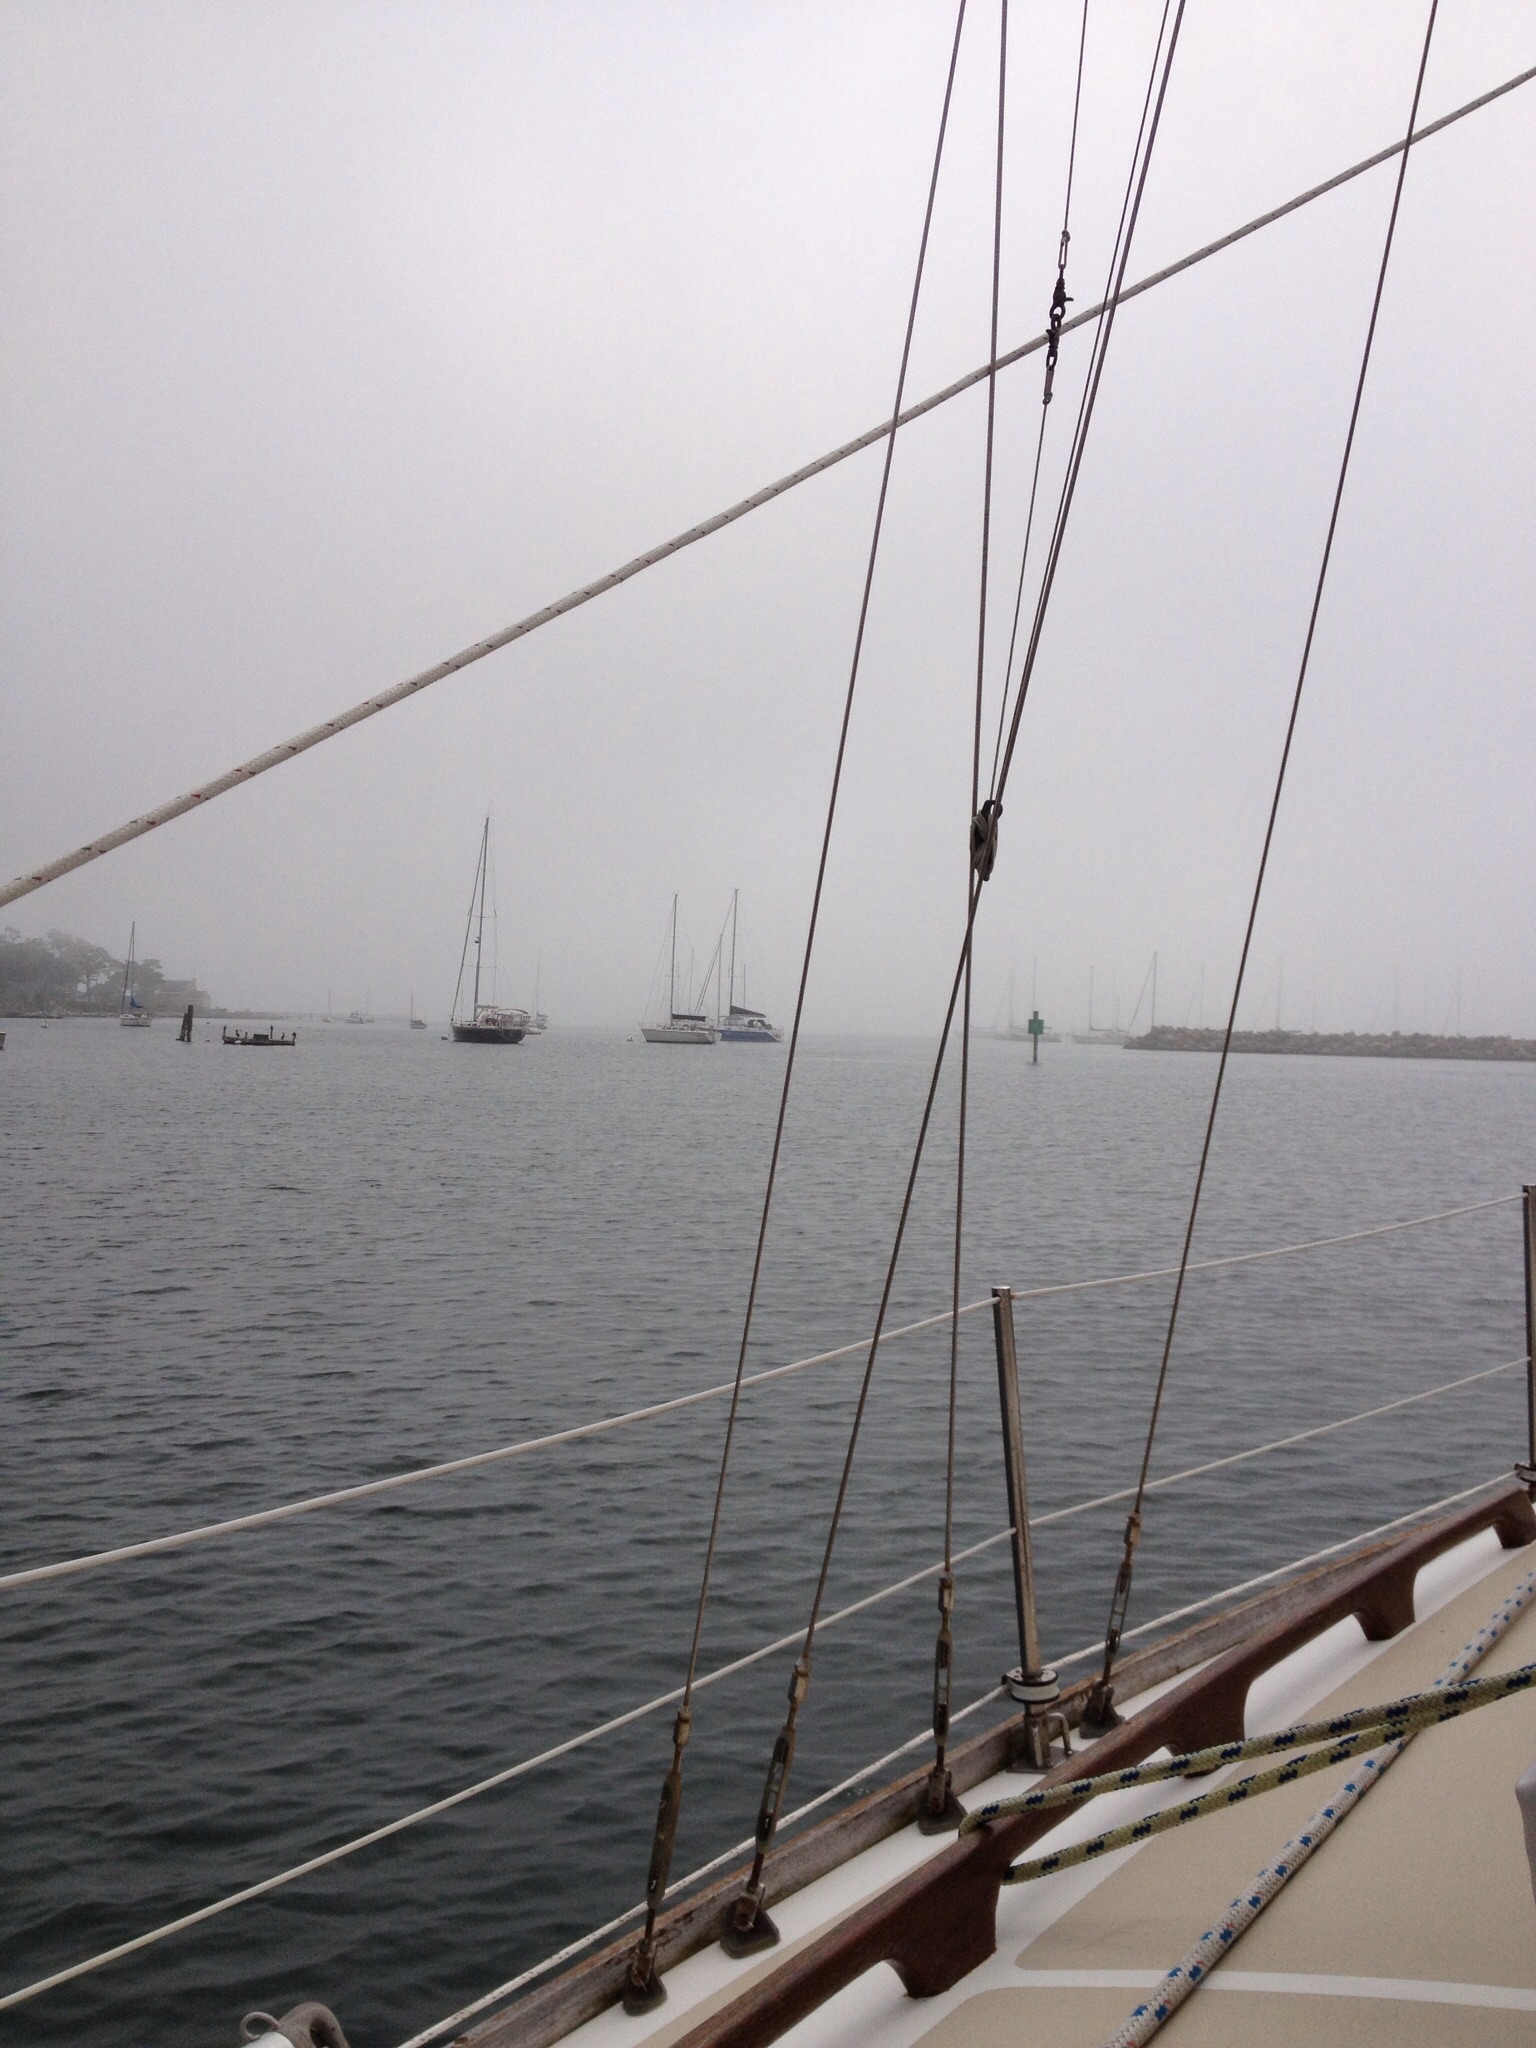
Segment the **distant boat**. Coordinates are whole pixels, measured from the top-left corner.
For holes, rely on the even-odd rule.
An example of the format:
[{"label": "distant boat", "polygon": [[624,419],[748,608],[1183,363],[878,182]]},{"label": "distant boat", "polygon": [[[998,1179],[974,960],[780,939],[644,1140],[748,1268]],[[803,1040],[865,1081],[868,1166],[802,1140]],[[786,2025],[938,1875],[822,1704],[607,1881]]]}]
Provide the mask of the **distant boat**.
[{"label": "distant boat", "polygon": [[131,926],[130,941],[120,1002],[119,1023],[126,1027],[147,1028],[152,1022],[152,1014],[138,1002],[133,985],[135,958],[136,922]]},{"label": "distant boat", "polygon": [[409,1000],[409,1011],[408,1016],[409,1028],[413,1030],[426,1030],[425,1020],[417,1017],[414,1010],[414,994],[412,990]]},{"label": "distant boat", "polygon": [[528,1036],[541,1035],[548,1029],[548,1017],[539,1007],[541,976],[541,955],[536,965],[534,1004],[527,1030]]},{"label": "distant boat", "polygon": [[226,1024],[222,1031],[222,1044],[252,1047],[280,1047],[291,1048],[296,1046],[296,1031],[284,1034],[272,1026],[260,1031],[244,1032],[237,1029],[232,1031]]},{"label": "distant boat", "polygon": [[1117,1025],[1110,1027],[1096,1027],[1094,1023],[1094,969],[1090,966],[1088,1006],[1088,1029],[1084,1032],[1073,1032],[1073,1041],[1078,1044],[1103,1045],[1122,1047],[1126,1044],[1129,1034]]},{"label": "distant boat", "polygon": [[733,891],[730,919],[731,929],[728,1008],[719,1022],[719,1034],[722,1041],[734,1043],[777,1043],[782,1041],[783,1031],[774,1026],[763,1012],[747,1007],[745,965],[742,974],[742,1003],[736,1003],[736,951],[739,891]]},{"label": "distant boat", "polygon": [[[490,817],[486,817],[470,904],[450,1027],[453,1040],[459,1043],[494,1044],[517,1044],[525,1037],[532,1021],[527,1010],[480,1002],[480,996],[488,866]],[[471,1005],[468,1017],[458,1015],[471,934],[474,942],[475,956]]]},{"label": "distant boat", "polygon": [[[1015,1015],[1014,974],[1010,969],[1008,997],[1008,1014],[1006,1027],[1000,1026],[994,1029],[994,1036],[1027,1043],[1037,1037],[1046,1043],[1061,1043],[1061,1035],[1058,1031],[1043,1029],[1039,1033],[1032,1032],[1029,1021],[1018,1022]],[[1039,1016],[1036,1008],[1033,1015]]]},{"label": "distant boat", "polygon": [[647,1043],[675,1045],[711,1045],[716,1042],[717,1030],[706,1014],[699,1012],[679,1012],[676,1008],[676,950],[678,899],[674,893],[670,924],[669,1007],[663,1019],[653,1024],[641,1023],[642,1036]]}]

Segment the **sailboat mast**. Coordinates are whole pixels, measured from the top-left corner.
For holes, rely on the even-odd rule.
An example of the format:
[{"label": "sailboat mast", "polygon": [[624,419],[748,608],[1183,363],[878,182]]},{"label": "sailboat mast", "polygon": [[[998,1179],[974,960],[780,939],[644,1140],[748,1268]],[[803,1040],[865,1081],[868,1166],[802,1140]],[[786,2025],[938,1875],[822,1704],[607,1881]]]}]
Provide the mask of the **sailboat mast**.
[{"label": "sailboat mast", "polygon": [[1155,1031],[1156,1027],[1156,1013],[1157,991],[1158,956],[1155,950],[1152,961],[1150,1028]]},{"label": "sailboat mast", "polygon": [[131,926],[130,945],[126,962],[123,989],[120,1001],[120,1012],[127,1010],[131,991],[136,933],[136,920]]},{"label": "sailboat mast", "polygon": [[676,936],[677,928],[678,895],[674,893],[671,922],[669,986],[669,1018],[676,1014],[675,1007]]},{"label": "sailboat mast", "polygon": [[732,1008],[735,1003],[735,965],[739,890],[733,890],[730,960],[730,990],[729,1003]]},{"label": "sailboat mast", "polygon": [[489,817],[487,817],[483,828],[478,881],[479,895],[479,916],[475,943],[476,947],[476,963],[474,979],[472,1017],[478,1015],[480,1004],[480,985],[483,930],[485,914],[485,893],[488,847]]}]

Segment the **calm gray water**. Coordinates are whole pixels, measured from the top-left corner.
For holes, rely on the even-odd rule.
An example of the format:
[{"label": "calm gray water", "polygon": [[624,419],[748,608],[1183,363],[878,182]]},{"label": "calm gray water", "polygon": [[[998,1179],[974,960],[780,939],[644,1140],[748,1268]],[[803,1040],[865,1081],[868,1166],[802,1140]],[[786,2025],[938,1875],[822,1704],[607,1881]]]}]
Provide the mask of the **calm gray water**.
[{"label": "calm gray water", "polygon": [[[179,1046],[165,1021],[146,1034],[95,1023],[12,1023],[0,1066],[0,1185],[4,1192],[4,1569],[112,1545],[604,1415],[730,1375],[783,1051],[669,1049],[571,1030],[513,1049],[450,1047],[433,1031],[303,1026],[294,1053]],[[3,1990],[31,1980],[425,1803],[678,1682],[725,1408],[714,1402],[604,1438],[261,1533],[5,1597]],[[233,2042],[240,2013],[315,1995],[334,2005],[358,2048],[386,2048],[638,1898],[668,1743],[664,1714],[325,1872],[0,2018],[0,2041],[116,2048]],[[1517,1208],[1423,1231],[1192,1280],[1155,1469],[1168,1471],[1514,1357],[1524,1348]],[[1500,1066],[1247,1058],[1232,1068],[1196,1256],[1260,1248],[1509,1193],[1536,1176],[1536,1070]],[[966,1296],[1167,1264],[1176,1253],[1214,1060],[1094,1049],[975,1046]],[[1151,1503],[1131,1623],[1490,1476],[1522,1451],[1523,1391],[1517,1374],[1170,1491]],[[930,1054],[918,1041],[824,1040],[804,1051],[752,1362],[760,1367],[855,1338],[869,1326]],[[804,1620],[859,1370],[842,1363],[772,1384],[747,1398],[703,1662],[718,1664]],[[1033,1505],[1050,1510],[1133,1478],[1170,1290],[1160,1282],[1019,1307]],[[947,1337],[939,1331],[883,1352],[830,1594],[839,1606],[939,1555]],[[930,1583],[823,1637],[789,1803],[811,1796],[925,1725],[934,1623]],[[791,1658],[786,1652],[701,1696],[677,1870],[749,1834]],[[1101,1631],[1124,1512],[1104,1509],[1040,1534],[1046,1645],[1059,1656]],[[959,1541],[1004,1522],[988,1316],[963,1324]],[[1005,1548],[960,1573],[956,1700],[978,1697],[1016,1656]],[[952,1194],[948,1111],[916,1206],[897,1319],[945,1305]]]}]

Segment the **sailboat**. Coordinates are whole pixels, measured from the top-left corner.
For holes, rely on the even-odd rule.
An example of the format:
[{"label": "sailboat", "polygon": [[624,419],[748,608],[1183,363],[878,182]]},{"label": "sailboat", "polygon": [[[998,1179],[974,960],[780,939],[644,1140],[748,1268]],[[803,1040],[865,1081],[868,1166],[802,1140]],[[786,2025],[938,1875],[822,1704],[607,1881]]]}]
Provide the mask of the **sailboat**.
[{"label": "sailboat", "polygon": [[414,993],[412,990],[409,997],[408,1012],[408,1025],[411,1030],[426,1030],[425,1020],[417,1016],[414,1009]]},{"label": "sailboat", "polygon": [[1124,1046],[1127,1040],[1128,1033],[1120,1029],[1118,1024],[1110,1027],[1096,1026],[1094,1020],[1094,990],[1095,970],[1090,966],[1088,1001],[1088,1023],[1086,1031],[1073,1033],[1075,1043],[1097,1045]]},{"label": "sailboat", "polygon": [[716,1042],[717,1030],[704,1012],[679,1012],[676,1007],[676,960],[678,897],[674,893],[669,930],[670,965],[668,1009],[664,1017],[655,1023],[641,1023],[642,1036],[647,1043],[677,1045],[711,1045]]},{"label": "sailboat", "polygon": [[548,1018],[540,1006],[542,960],[540,955],[536,963],[534,1003],[527,1035],[542,1035],[548,1028]]},{"label": "sailboat", "polygon": [[131,926],[129,947],[120,1002],[119,1023],[126,1027],[147,1028],[152,1022],[151,1013],[140,1004],[134,992],[134,982],[136,923]]},{"label": "sailboat", "polygon": [[[1027,1043],[1039,1038],[1048,1043],[1060,1043],[1060,1033],[1052,1030],[1032,1031],[1030,1021],[1020,1022],[1016,1019],[1015,1006],[1015,972],[1010,968],[1008,991],[1007,1024],[994,1031],[994,1036]],[[1038,1019],[1037,995],[1032,992],[1031,1004],[1033,1016]]]},{"label": "sailboat", "polygon": [[[526,1036],[531,1020],[526,1010],[481,1002],[482,959],[488,871],[490,819],[487,815],[483,828],[451,1018],[451,1034],[456,1043],[497,1044],[517,1044]],[[467,1016],[460,1015],[460,1000],[471,937],[475,952],[471,1005]]]},{"label": "sailboat", "polygon": [[731,930],[728,1008],[719,1022],[719,1037],[727,1043],[776,1043],[782,1041],[783,1031],[772,1024],[764,1013],[746,1006],[745,965],[742,974],[742,1003],[736,1003],[736,952],[739,891],[733,890],[730,920]]},{"label": "sailboat", "polygon": [[[1197,1984],[1200,2003],[1174,2023],[1173,2040],[1519,2041],[1536,2005],[1527,1887],[1514,1780],[1533,1752],[1530,1691],[1469,1721],[1426,1727],[1414,1754],[1384,1779],[1410,1733],[1384,1709],[1348,1724],[1385,1747],[1353,1764],[1341,1749],[1321,1790],[1330,1802],[1313,1829],[1289,1721],[1331,1737],[1366,1699],[1392,1701],[1423,1688],[1426,1719],[1465,1681],[1469,1655],[1502,1638],[1500,1661],[1536,1659],[1536,1578],[1514,1553],[1536,1540],[1528,1493],[1536,1490],[1536,1187],[1496,1199],[1524,1203],[1525,1356],[1488,1369],[1528,1368],[1531,1433],[1514,1482],[1494,1480],[1425,1504],[1435,1451],[1406,1471],[1419,1505],[1366,1531],[1365,1495],[1347,1488],[1338,1506],[1352,1535],[1132,1629],[1115,1673],[1123,1719],[1104,1680],[1058,1681],[1041,1661],[1010,1287],[994,1288],[990,1309],[1002,1399],[1008,1518],[1021,1663],[1002,1683],[1020,1711],[944,1753],[930,1771],[926,1741],[912,1770],[912,1743],[885,1755],[799,1809],[810,1826],[770,1842],[793,1751],[793,1724],[768,1762],[772,1807],[757,1821],[758,1871],[742,1861],[754,1838],[673,1883],[666,1913],[672,1839],[659,1831],[645,1890],[653,1921],[635,1950],[636,1907],[580,1942],[478,1996],[413,2039],[523,2048],[570,2039],[632,2047],[687,2039],[758,2048],[795,2028],[801,2043],[906,2048],[920,2039],[968,2048],[1004,2039],[1023,2047],[1086,2040],[1142,2041]],[[607,1758],[586,1780],[556,1794],[525,1872],[504,1840],[494,1836],[497,1950],[521,1895],[541,1926],[560,1902],[550,1875],[567,1866],[583,1877],[600,1865],[625,1821]],[[649,1706],[626,1712],[574,1735],[565,1715],[550,1729],[561,1741],[466,1788],[389,1824],[399,1829],[550,1762],[568,1771],[576,1742],[632,1724]],[[242,2030],[273,2048],[345,2038],[331,2016],[308,2004],[277,2022],[253,2013]],[[753,1544],[745,1560],[755,1590],[769,1584],[783,1525],[812,1511],[806,1476],[780,1466],[775,1545]],[[941,1769],[975,1802],[965,1836],[920,1838],[917,1824]],[[197,1915],[185,1915],[62,1971],[46,1949],[39,1983],[5,1995],[9,2006],[159,1937],[178,1935]],[[1246,1732],[1271,1740],[1288,1776],[1260,1798],[1230,1778]],[[945,1546],[932,1732],[949,1734],[951,1559]],[[263,1893],[385,1833],[372,1809],[357,1840],[202,1909],[205,1915]],[[664,1818],[681,1810],[683,1748],[694,1722],[685,1694],[660,1810]],[[1064,1419],[1074,1438],[1117,1422],[1090,1390]],[[1225,1810],[1165,1839],[1152,1823],[1231,1792]],[[681,1487],[664,1494],[660,1534],[669,1546],[687,1537]],[[448,1978],[450,1963],[420,1940],[407,1959],[411,1979]],[[1223,1960],[1261,1905],[1270,1914],[1242,1954],[1264,1967],[1235,1971]],[[1063,1815],[1066,1855],[1013,1865]],[[466,1458],[371,1484],[441,1480],[477,1460]],[[1086,1772],[1103,1773],[1092,1819],[1071,1802]],[[651,1463],[664,1483],[673,1475],[664,1450],[641,1448],[625,1484]],[[518,1672],[530,1689],[550,1686],[537,1641]],[[242,1519],[248,1525],[337,1502],[335,1493]],[[809,1634],[788,1695],[797,1709],[811,1678]],[[1310,1381],[1313,1358],[1304,1328],[1296,1333],[1296,1377]],[[1343,1238],[1319,1238],[1250,1254],[1315,1253]],[[618,1502],[628,1540],[645,1537],[630,1496]],[[1110,1442],[1092,1484],[1107,1485],[1122,1444]],[[1463,1305],[1453,1300],[1437,1319],[1463,1339]],[[1298,1443],[1294,1435],[1238,1452],[1224,1464]],[[584,1812],[603,1835],[596,1855],[577,1830]],[[1125,1580],[1141,1521],[1139,1505],[1127,1523]],[[1346,1821],[1366,1788],[1381,1784],[1362,1820]],[[1103,1848],[1112,1859],[1069,1867],[1073,1853]],[[1331,1429],[1382,1414],[1376,1406],[1319,1427]],[[867,1373],[888,1337],[877,1325],[869,1343]],[[771,1906],[788,1938],[772,1957]],[[677,899],[673,899],[671,996],[675,1004]],[[469,1904],[473,1926],[483,1925],[483,1883]],[[75,1561],[93,1568],[124,1556],[120,1549]],[[709,1043],[705,1034],[670,1040],[659,1026],[651,1042]],[[486,840],[477,878],[483,931]],[[937,1566],[885,1589],[902,1595]],[[611,1598],[611,1579],[596,1570],[597,1597]],[[1413,1226],[1446,1222],[1464,1208],[1418,1219]],[[656,1408],[610,1420],[652,1423]],[[1119,2025],[1133,1994],[1151,1999]],[[1395,1366],[1393,1331],[1385,1330],[1381,1349]],[[670,1010],[669,1026],[707,1023]],[[1126,1618],[1117,1589],[1113,1637]],[[1166,1273],[1126,1273],[1124,1281],[1166,1278]],[[1449,1650],[1470,1646],[1436,1676]],[[1100,1698],[1087,1738],[1082,1716]],[[1085,1759],[1068,1739],[1095,1743]],[[1252,1513],[1246,1482],[1237,1513]],[[519,1442],[486,1457],[533,1449]],[[611,2009],[629,1992],[630,2015]],[[1327,1844],[1344,1820],[1343,1846]],[[1465,1377],[1423,1395],[1467,1386]],[[1414,134],[1417,98],[1403,132]]]}]

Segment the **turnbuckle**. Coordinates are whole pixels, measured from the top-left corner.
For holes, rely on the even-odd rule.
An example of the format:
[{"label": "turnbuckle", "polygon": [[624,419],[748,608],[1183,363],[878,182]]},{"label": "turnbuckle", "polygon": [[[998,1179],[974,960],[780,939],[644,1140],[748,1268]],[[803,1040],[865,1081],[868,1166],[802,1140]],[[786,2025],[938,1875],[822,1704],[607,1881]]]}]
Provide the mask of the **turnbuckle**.
[{"label": "turnbuckle", "polygon": [[998,829],[1002,811],[1001,801],[989,797],[983,802],[973,818],[971,828],[971,862],[979,880],[983,883],[990,879],[996,859]]},{"label": "turnbuckle", "polygon": [[953,1654],[952,1622],[954,1589],[953,1574],[945,1573],[939,1581],[938,1595],[940,1623],[935,1646],[932,1726],[935,1740],[935,1759],[924,1793],[918,1817],[919,1832],[929,1835],[956,1831],[966,1811],[953,1791],[952,1775],[945,1760],[950,1725]]},{"label": "turnbuckle", "polygon": [[1065,273],[1066,247],[1070,238],[1064,230],[1057,277],[1051,298],[1048,323],[1044,390],[1042,404],[1048,406],[1052,401],[1054,378],[1065,311],[1071,300],[1065,289]]}]

